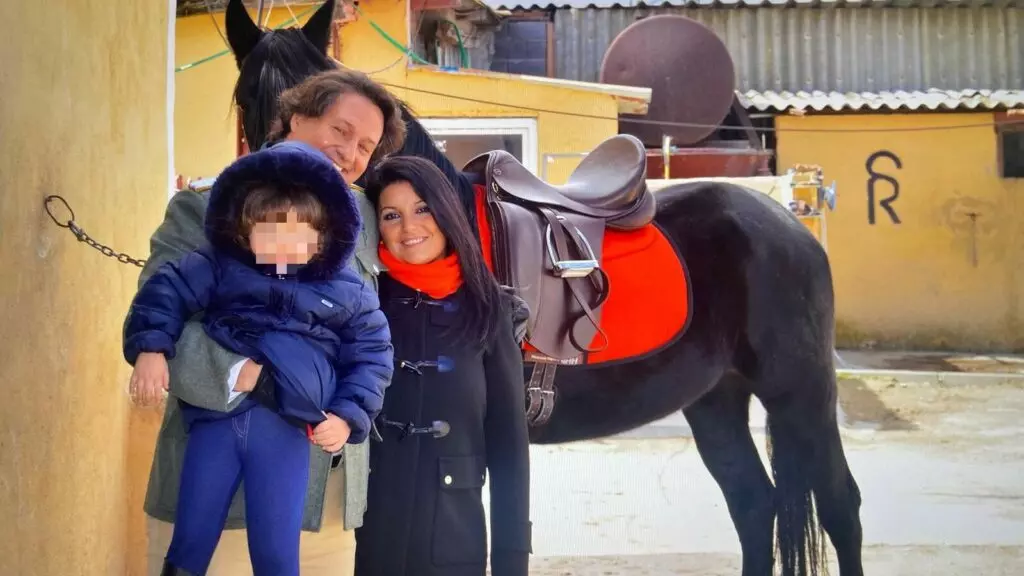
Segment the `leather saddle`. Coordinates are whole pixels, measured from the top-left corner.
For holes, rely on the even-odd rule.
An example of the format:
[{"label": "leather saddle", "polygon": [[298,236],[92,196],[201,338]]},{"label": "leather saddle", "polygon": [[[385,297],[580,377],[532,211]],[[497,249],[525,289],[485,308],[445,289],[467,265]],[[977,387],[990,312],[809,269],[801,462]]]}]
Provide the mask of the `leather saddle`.
[{"label": "leather saddle", "polygon": [[[537,363],[533,375],[538,378],[537,366],[550,366],[549,379],[553,379],[554,365],[580,364],[585,353],[599,351],[607,346],[607,338],[600,326],[601,308],[609,293],[609,279],[602,269],[602,246],[605,229],[634,230],[649,224],[655,216],[656,200],[646,185],[646,151],[640,139],[624,134],[606,139],[585,157],[563,185],[550,185],[535,176],[512,155],[502,150],[488,152],[471,159],[463,169],[486,187],[486,204],[491,231],[494,271],[499,282],[514,288],[530,309],[526,340],[534,350],[526,352],[525,361]],[[544,420],[551,414],[549,404],[542,415],[532,414]]]}]

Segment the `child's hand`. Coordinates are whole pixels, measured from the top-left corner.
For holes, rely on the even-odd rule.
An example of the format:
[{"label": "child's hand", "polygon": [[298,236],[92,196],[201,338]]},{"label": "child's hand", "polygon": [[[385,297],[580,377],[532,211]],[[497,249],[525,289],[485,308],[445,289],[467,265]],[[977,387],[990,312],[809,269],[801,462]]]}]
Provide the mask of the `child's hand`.
[{"label": "child's hand", "polygon": [[319,446],[325,451],[329,453],[335,453],[341,450],[347,441],[351,433],[351,428],[344,420],[333,414],[327,414],[327,419],[316,426],[313,431],[312,441]]},{"label": "child's hand", "polygon": [[169,374],[167,361],[162,353],[149,353],[145,352],[138,355],[130,381],[130,393],[135,404],[139,406],[154,406],[159,404],[169,387]]}]

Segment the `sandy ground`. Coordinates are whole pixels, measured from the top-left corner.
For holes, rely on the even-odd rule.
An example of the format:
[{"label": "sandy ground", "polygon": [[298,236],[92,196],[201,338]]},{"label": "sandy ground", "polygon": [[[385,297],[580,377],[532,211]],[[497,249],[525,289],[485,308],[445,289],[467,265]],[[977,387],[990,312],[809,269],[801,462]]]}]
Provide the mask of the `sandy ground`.
[{"label": "sandy ground", "polygon": [[[839,386],[846,454],[863,495],[864,561],[867,575],[1024,575],[1024,382],[949,386],[884,379],[844,379]],[[532,447],[534,547],[530,573],[539,576],[599,576],[739,575],[739,546],[720,492],[701,463],[683,418],[673,417],[619,437],[569,445]],[[755,402],[750,423],[763,450],[763,412]]]}]

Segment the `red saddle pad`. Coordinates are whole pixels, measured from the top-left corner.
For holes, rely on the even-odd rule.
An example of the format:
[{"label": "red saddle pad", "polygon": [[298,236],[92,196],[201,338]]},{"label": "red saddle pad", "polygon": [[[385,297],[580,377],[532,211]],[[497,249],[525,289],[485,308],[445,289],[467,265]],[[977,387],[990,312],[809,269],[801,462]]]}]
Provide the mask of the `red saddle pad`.
[{"label": "red saddle pad", "polygon": [[[582,364],[591,365],[633,359],[653,353],[675,341],[686,329],[691,315],[688,275],[681,257],[660,228],[653,223],[629,232],[606,229],[602,245],[603,268],[610,281],[609,296],[602,308],[600,323],[608,338],[608,346],[599,352],[584,354]],[[476,206],[478,226],[486,265],[493,271],[492,243],[483,186],[476,186]],[[596,334],[591,347],[601,345],[601,334]]]}]

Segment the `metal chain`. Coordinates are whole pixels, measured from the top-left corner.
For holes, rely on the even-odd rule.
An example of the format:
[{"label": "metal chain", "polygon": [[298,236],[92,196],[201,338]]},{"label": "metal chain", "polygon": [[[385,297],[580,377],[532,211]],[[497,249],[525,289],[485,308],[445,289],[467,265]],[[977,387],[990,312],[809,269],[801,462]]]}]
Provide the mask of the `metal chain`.
[{"label": "metal chain", "polygon": [[[98,242],[89,236],[75,221],[75,214],[65,199],[58,195],[49,195],[44,200],[44,206],[48,214],[55,224],[60,227],[69,229],[74,236],[80,241],[85,243],[94,248],[106,256],[113,258],[122,263],[127,264],[133,264],[141,268],[145,265],[145,260],[136,259],[124,253],[116,252],[112,249]],[[63,204],[70,216],[65,222],[60,221],[51,210],[51,203],[58,201]]]}]

